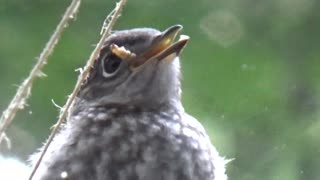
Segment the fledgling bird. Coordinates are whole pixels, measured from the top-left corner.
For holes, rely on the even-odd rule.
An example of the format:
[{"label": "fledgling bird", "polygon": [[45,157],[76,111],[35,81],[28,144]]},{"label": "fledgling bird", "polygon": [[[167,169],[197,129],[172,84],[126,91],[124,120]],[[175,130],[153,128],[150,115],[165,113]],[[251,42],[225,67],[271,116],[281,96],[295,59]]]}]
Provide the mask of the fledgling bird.
[{"label": "fledgling bird", "polygon": [[89,77],[82,87],[72,108],[66,123],[51,144],[35,176],[34,180],[57,180],[61,179],[74,180],[226,180],[225,169],[226,162],[218,153],[210,141],[203,127],[196,119],[184,112],[180,97],[181,92],[179,54],[185,46],[188,40],[188,36],[183,36],[175,42],[176,36],[183,26],[175,25],[162,32],[149,28],[140,28],[116,32],[107,39],[90,73]]}]

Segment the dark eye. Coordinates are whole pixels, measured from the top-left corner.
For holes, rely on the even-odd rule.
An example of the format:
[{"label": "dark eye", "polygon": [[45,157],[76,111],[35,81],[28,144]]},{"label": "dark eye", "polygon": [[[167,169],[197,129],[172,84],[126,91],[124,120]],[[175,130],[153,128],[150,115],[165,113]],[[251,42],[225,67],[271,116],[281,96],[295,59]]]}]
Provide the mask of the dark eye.
[{"label": "dark eye", "polygon": [[122,61],[120,58],[114,55],[108,55],[110,56],[106,56],[103,60],[102,62],[103,72],[103,76],[107,77],[111,75],[118,70],[119,67]]}]

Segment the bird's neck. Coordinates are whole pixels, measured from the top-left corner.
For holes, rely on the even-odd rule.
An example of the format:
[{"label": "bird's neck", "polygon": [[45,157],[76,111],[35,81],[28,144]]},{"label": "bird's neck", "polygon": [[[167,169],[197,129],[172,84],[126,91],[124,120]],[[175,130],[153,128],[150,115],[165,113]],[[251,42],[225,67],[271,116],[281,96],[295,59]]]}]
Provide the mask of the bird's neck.
[{"label": "bird's neck", "polygon": [[114,109],[122,111],[128,111],[135,110],[143,112],[156,112],[154,111],[163,112],[173,112],[171,111],[178,112],[184,112],[184,110],[180,100],[176,99],[171,99],[171,100],[156,104],[153,102],[152,104],[148,104],[148,102],[138,102],[116,103],[112,102],[96,103],[90,103],[85,100],[81,99],[76,99],[76,100],[69,114],[71,116],[77,115],[78,114],[82,112],[87,112],[92,110],[93,109],[103,109],[107,111],[112,109],[113,110]]}]

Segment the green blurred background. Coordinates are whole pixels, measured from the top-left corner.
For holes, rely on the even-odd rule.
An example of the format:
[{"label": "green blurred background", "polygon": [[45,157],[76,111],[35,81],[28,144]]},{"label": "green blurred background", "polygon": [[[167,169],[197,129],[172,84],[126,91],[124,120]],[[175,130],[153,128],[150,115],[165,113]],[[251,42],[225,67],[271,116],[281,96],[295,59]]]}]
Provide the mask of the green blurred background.
[{"label": "green blurred background", "polygon": [[[127,29],[135,27],[152,27],[163,30],[174,24],[182,24],[184,28],[183,33],[190,36],[191,40],[182,55],[183,87],[183,102],[187,112],[198,118],[205,126],[219,152],[228,158],[235,158],[228,166],[228,175],[230,180],[318,180],[320,176],[320,57],[320,1],[313,0],[163,0],[129,0],[122,16],[114,29]],[[5,154],[24,160],[44,142],[57,118],[58,112],[52,101],[62,106],[73,88],[78,74],[75,69],[83,66],[100,37],[99,32],[105,17],[115,6],[115,0],[87,0],[82,3],[79,14],[66,31],[43,71],[48,76],[35,81],[32,91],[32,96],[28,101],[28,106],[18,114],[8,131],[13,146],[11,150],[1,147]],[[18,86],[27,75],[71,0],[0,0],[0,111],[4,110],[15,93]]]}]

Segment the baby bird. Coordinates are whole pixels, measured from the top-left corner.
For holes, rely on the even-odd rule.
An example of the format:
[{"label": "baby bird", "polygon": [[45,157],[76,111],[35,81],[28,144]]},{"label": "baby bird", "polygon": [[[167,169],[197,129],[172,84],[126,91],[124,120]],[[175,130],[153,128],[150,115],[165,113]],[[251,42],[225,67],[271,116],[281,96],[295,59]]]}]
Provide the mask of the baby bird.
[{"label": "baby bird", "polygon": [[180,66],[179,57],[180,53],[188,41],[188,37],[182,35],[179,40],[175,41],[176,36],[183,26],[175,25],[162,32],[149,28],[138,28],[129,30],[117,31],[107,39],[91,70],[89,77],[83,85],[70,112],[66,122],[51,144],[38,170],[35,175],[34,180],[170,180],[226,180],[225,169],[226,162],[218,153],[212,144],[202,125],[194,118],[184,111],[181,101]]}]

